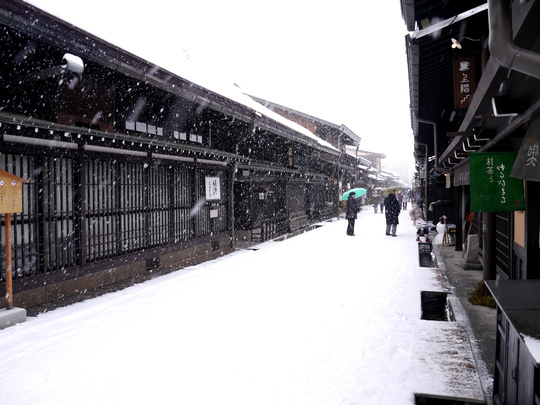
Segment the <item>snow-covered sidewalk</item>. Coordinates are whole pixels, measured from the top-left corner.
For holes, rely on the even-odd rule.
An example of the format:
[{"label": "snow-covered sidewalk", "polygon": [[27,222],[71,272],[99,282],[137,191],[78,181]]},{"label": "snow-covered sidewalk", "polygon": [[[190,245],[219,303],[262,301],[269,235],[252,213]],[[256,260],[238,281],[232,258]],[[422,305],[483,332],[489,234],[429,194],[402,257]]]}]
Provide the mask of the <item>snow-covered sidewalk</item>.
[{"label": "snow-covered sidewalk", "polygon": [[257,250],[245,250],[133,286],[121,291],[46,313],[0,332],[0,403],[23,404],[280,404],[414,404],[414,393],[482,399],[482,392],[465,329],[459,322],[421,321],[420,292],[448,289],[437,270],[419,267],[415,232],[406,210],[401,213],[397,238],[385,236],[385,217],[365,207],[356,223],[356,237],[346,236],[346,220],[326,222],[320,228],[281,242],[269,242],[256,246]]}]

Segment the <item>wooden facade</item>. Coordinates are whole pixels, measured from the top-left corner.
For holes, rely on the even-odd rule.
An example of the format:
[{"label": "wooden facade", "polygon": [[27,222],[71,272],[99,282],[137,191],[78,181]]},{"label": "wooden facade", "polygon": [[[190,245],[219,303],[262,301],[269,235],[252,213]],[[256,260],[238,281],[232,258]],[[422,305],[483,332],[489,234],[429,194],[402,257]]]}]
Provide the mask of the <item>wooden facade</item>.
[{"label": "wooden facade", "polygon": [[[326,219],[336,214],[338,209],[338,179],[341,172],[355,173],[355,165],[335,146],[322,143],[291,122],[276,119],[268,109],[233,100],[157,66],[20,1],[6,1],[0,8],[0,168],[29,181],[23,187],[23,213],[12,215],[13,236],[14,302],[16,306],[30,306],[80,292],[158,268],[178,268],[229,253],[245,233],[261,232],[270,223],[280,223],[279,232],[285,233],[306,227],[310,221]],[[5,263],[1,260],[0,289],[5,289]],[[1,236],[4,245],[4,223],[2,217]]]},{"label": "wooden facade", "polygon": [[[522,293],[537,285],[533,281],[540,278],[539,208],[540,174],[538,163],[538,115],[540,111],[540,50],[539,1],[514,2],[506,0],[471,1],[453,0],[448,2],[428,1],[401,2],[403,17],[410,33],[406,37],[411,103],[411,124],[415,141],[415,153],[418,167],[417,190],[428,203],[442,202],[436,210],[429,212],[434,223],[443,215],[451,217],[456,226],[456,250],[464,249],[469,228],[478,235],[484,280],[508,281],[513,286],[499,302],[494,399],[497,404],[538,404],[538,364],[525,358],[527,345],[520,334],[524,322],[534,322],[534,312],[523,311],[517,324],[511,313],[518,308],[505,307],[504,302],[518,302]],[[506,203],[506,180],[515,179],[525,203],[522,207],[515,198],[514,207],[476,209],[472,227],[465,221],[474,206],[482,207],[472,180],[480,172],[470,168],[475,155],[491,156],[508,152],[517,155],[507,177],[498,179],[500,204]],[[494,195],[482,197],[485,204]]]}]

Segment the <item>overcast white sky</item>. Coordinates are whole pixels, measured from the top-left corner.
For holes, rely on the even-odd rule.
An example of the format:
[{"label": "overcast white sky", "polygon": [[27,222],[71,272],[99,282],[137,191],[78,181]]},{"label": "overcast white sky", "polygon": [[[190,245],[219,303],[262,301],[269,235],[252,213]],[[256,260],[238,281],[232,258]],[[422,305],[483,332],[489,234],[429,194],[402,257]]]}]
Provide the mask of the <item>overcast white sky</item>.
[{"label": "overcast white sky", "polygon": [[205,76],[220,77],[237,84],[246,92],[339,124],[344,124],[362,138],[360,149],[383,153],[388,157],[384,163],[413,162],[413,139],[410,121],[407,67],[404,37],[407,33],[398,0],[367,2],[355,0],[336,0],[332,2],[315,0],[276,0],[272,1],[232,0],[185,1],[155,0],[145,2],[94,0],[83,3],[64,0],[31,0],[29,2],[125,49],[155,62],[166,55]]}]

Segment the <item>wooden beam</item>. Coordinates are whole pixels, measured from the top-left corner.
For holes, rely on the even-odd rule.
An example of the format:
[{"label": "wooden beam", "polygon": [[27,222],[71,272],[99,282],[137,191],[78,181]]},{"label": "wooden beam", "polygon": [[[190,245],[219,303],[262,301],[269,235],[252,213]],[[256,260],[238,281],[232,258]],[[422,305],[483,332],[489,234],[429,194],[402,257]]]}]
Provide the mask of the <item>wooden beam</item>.
[{"label": "wooden beam", "polygon": [[472,132],[447,132],[447,137],[451,137],[464,136],[466,137],[471,136],[472,136],[476,133]]}]

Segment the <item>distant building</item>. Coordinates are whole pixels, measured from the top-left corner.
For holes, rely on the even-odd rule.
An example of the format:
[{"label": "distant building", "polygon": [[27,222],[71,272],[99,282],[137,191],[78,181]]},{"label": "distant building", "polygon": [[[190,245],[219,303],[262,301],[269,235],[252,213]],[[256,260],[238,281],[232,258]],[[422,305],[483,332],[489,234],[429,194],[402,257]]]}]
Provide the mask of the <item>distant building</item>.
[{"label": "distant building", "polygon": [[383,153],[379,153],[362,150],[358,150],[357,152],[358,156],[359,156],[368,160],[371,162],[373,168],[374,168],[380,173],[382,169],[382,159],[385,159],[386,157]]},{"label": "distant building", "polygon": [[401,180],[404,184],[410,185],[411,181],[411,174],[409,171],[409,165],[405,162],[401,163],[385,163],[385,165],[384,166],[386,170],[393,172],[400,176]]},{"label": "distant building", "polygon": [[317,117],[308,114],[255,96],[249,96],[259,103],[270,110],[291,121],[296,123],[310,131],[317,137],[327,142],[336,148],[342,153],[338,165],[338,178],[341,191],[357,186],[357,181],[360,176],[357,158],[348,154],[349,148],[358,149],[361,141],[360,137],[344,125],[338,125]]}]

